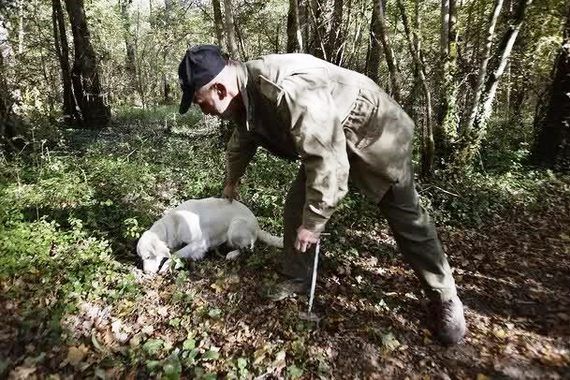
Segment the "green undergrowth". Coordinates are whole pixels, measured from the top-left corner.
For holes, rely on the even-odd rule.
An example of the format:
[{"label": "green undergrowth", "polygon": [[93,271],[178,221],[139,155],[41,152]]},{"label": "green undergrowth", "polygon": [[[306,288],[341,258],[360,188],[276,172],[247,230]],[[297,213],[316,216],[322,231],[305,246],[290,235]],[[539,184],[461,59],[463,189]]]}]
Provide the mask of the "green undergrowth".
[{"label": "green undergrowth", "polygon": [[[187,199],[221,195],[224,172],[224,155],[216,134],[191,134],[204,126],[195,112],[184,119],[174,117],[170,108],[150,117],[148,112],[132,111],[117,115],[114,126],[104,131],[68,130],[58,135],[57,141],[32,141],[26,150],[10,158],[2,158],[0,169],[0,279],[3,302],[9,301],[17,317],[9,322],[17,327],[22,342],[33,345],[32,352],[39,353],[58,343],[79,344],[62,327],[62,319],[78,310],[85,302],[112,305],[136,304],[145,293],[131,271],[135,264],[134,249],[138,236],[166,210]],[[448,176],[418,186],[423,201],[439,225],[478,225],[522,208],[531,209],[556,199],[547,195],[557,191],[568,191],[568,182],[547,171],[532,171],[519,167],[517,171],[503,171],[499,174],[481,173],[459,178]],[[193,319],[177,318],[167,321],[171,329],[185,326],[188,335],[181,345],[175,347],[151,335],[141,341],[141,346],[113,355],[107,353],[104,360],[118,361],[124,365],[142,365],[147,374],[162,374],[169,378],[177,378],[183,368],[194,368],[200,360],[206,363],[220,359],[220,353],[213,348],[196,347],[206,338],[193,335],[193,321],[203,318],[217,320],[225,318],[223,309],[193,308]],[[298,169],[298,164],[286,162],[259,152],[249,169],[240,190],[241,198],[259,218],[262,227],[278,235],[282,229],[282,213],[285,194]],[[347,246],[344,237],[350,229],[371,230],[386,227],[375,206],[356,193],[352,193],[342,203],[329,225],[328,250],[333,255],[359,254],[360,246]],[[253,369],[254,357],[231,356],[226,367],[236,377],[248,377]],[[25,352],[1,359],[0,370],[20,365]],[[200,297],[190,290],[184,293],[173,293],[171,301],[195,302]],[[246,263],[247,268],[258,270],[265,266],[266,256],[252,256]],[[303,359],[283,369],[291,378],[302,374]],[[217,274],[221,277],[235,275],[222,266]],[[198,377],[209,377],[201,368],[193,373]],[[206,271],[205,264],[197,264],[196,268]],[[164,125],[164,120],[171,120],[171,128]],[[227,307],[239,307],[237,301]]]}]

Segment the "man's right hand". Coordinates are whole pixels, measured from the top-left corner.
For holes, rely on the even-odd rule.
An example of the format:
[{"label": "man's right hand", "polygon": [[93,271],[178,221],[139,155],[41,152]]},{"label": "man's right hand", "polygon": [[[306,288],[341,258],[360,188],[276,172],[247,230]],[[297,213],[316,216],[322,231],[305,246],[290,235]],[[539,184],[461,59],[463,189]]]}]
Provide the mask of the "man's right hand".
[{"label": "man's right hand", "polygon": [[226,184],[223,190],[222,196],[227,199],[231,201],[238,198],[237,185],[238,184],[229,183],[227,184]]}]

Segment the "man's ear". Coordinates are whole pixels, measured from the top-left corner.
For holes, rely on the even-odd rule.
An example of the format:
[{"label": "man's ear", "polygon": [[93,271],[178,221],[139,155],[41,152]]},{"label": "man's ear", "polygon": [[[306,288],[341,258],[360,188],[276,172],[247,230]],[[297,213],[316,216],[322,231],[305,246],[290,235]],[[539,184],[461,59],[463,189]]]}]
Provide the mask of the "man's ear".
[{"label": "man's ear", "polygon": [[225,86],[221,83],[218,82],[213,84],[215,91],[221,101],[222,100],[227,96],[227,90]]}]

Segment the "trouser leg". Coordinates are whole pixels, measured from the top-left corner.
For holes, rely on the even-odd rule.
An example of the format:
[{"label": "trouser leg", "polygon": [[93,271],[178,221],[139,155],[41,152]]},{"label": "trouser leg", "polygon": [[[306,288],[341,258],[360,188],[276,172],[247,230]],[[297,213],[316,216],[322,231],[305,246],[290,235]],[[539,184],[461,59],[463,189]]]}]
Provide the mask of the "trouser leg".
[{"label": "trouser leg", "polygon": [[426,211],[419,203],[419,197],[414,187],[413,180],[409,180],[407,183],[397,184],[391,187],[380,202],[379,207],[387,219],[396,241],[405,258],[411,265],[422,284],[428,296],[432,299],[448,300],[456,294],[455,283],[446,257],[441,247],[433,222]]},{"label": "trouser leg", "polygon": [[281,257],[281,272],[288,277],[309,282],[311,265],[312,265],[313,255],[314,250],[310,250],[304,253],[298,253],[294,246],[297,234],[297,229],[302,223],[302,216],[305,200],[305,176],[304,167],[301,166],[297,175],[291,186],[287,195],[284,207],[284,246],[283,253]]}]

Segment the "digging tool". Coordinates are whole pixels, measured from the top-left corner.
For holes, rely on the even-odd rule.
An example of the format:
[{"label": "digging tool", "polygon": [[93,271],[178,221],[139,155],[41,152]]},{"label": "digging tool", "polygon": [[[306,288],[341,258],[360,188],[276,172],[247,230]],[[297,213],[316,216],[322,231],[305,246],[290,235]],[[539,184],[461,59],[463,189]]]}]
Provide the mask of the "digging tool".
[{"label": "digging tool", "polygon": [[310,292],[308,307],[308,312],[300,312],[299,317],[304,320],[318,323],[322,319],[317,314],[312,312],[312,308],[314,299],[315,287],[316,287],[317,271],[318,262],[320,247],[320,240],[318,240],[316,244],[314,258],[312,277]]}]

